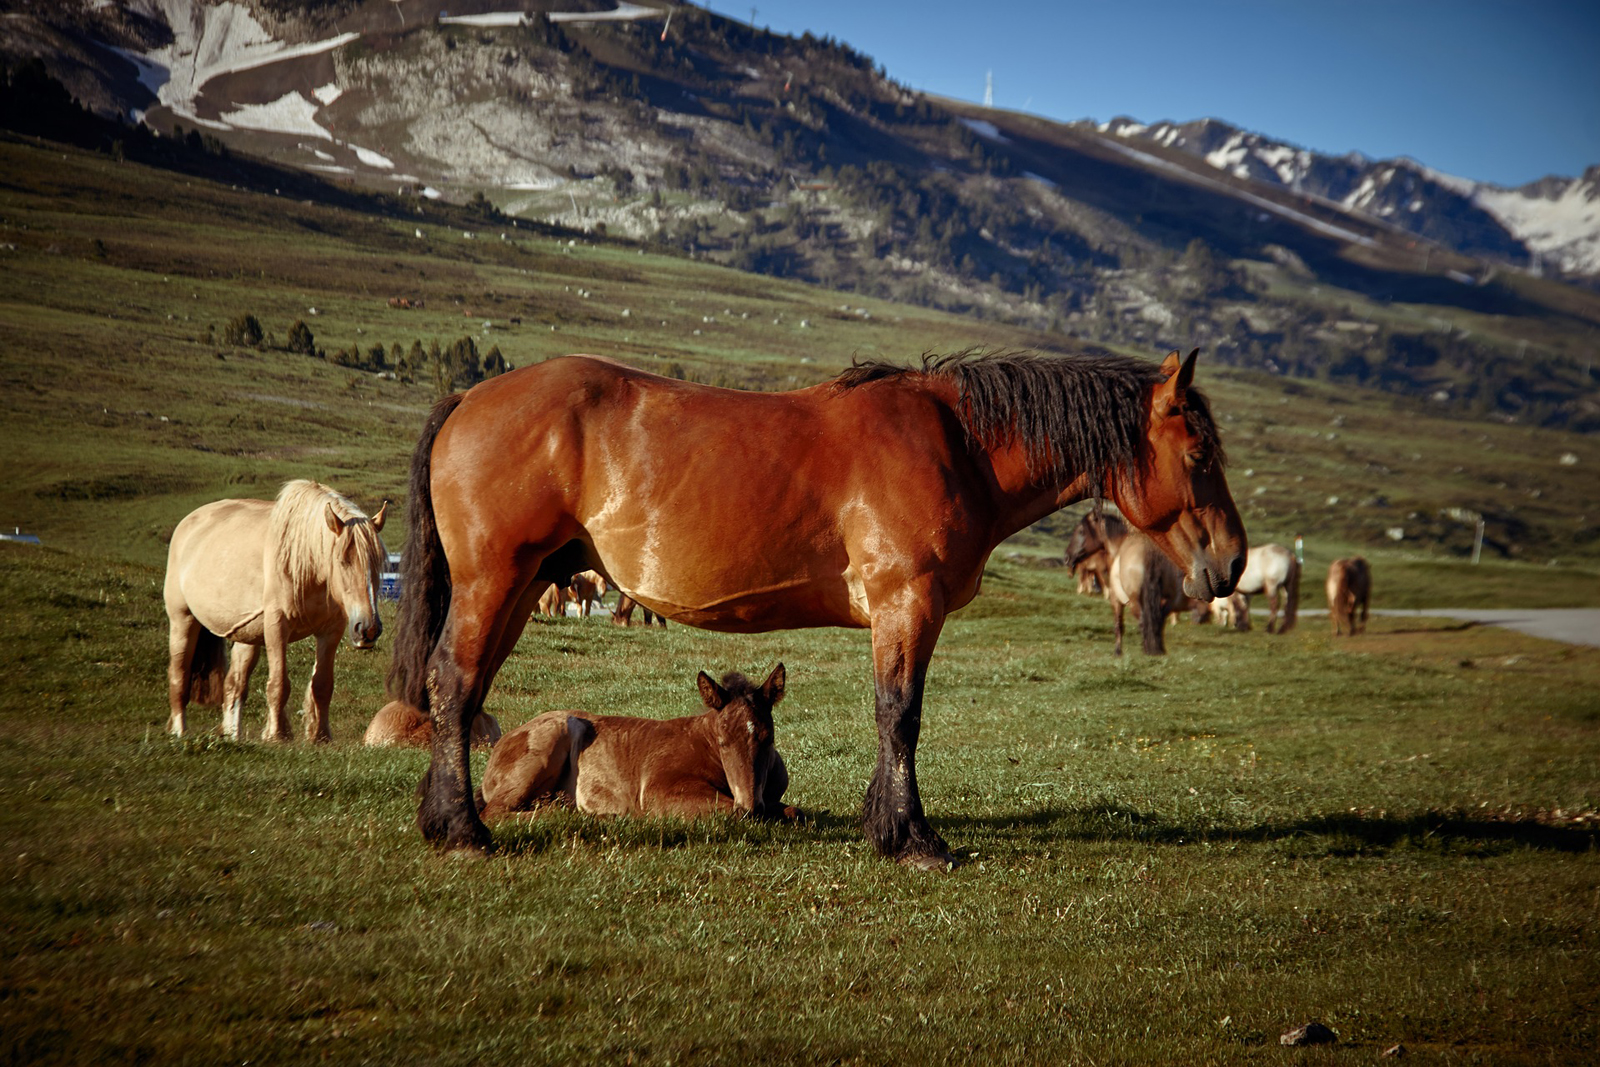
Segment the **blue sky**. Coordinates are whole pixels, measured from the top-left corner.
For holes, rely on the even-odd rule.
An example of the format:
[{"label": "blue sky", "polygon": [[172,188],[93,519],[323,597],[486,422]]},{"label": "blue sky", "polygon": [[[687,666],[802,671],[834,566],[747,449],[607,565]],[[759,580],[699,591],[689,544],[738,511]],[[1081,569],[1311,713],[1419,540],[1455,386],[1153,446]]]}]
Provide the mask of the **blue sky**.
[{"label": "blue sky", "polygon": [[1376,158],[1407,155],[1435,169],[1468,178],[1515,186],[1550,174],[1575,175],[1600,161],[1600,0],[1351,0],[1335,3],[1180,0],[965,2],[950,0],[758,0],[740,5],[713,0],[710,9],[746,21],[783,33],[830,35],[879,61],[893,79],[916,89],[980,102],[987,72],[993,70],[995,105],[1064,120],[1128,115],[1145,122],[1215,117],[1296,145],[1334,154],[1356,150]]}]

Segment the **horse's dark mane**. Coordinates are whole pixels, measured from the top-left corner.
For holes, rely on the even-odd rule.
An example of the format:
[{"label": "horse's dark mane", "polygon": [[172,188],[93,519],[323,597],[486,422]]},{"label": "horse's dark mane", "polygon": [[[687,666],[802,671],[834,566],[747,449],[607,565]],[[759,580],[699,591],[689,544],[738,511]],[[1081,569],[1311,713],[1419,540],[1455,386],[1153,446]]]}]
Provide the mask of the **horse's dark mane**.
[{"label": "horse's dark mane", "polygon": [[[833,390],[840,393],[873,382],[915,374],[952,379],[958,390],[958,414],[970,445],[988,448],[1019,441],[1026,447],[1036,476],[1067,477],[1082,472],[1097,489],[1110,471],[1129,469],[1138,457],[1149,391],[1163,379],[1156,365],[1143,360],[1109,354],[1048,356],[1018,352],[987,353],[971,349],[950,355],[924,354],[920,368],[859,360],[832,381]],[[1192,386],[1187,390],[1186,421],[1201,443],[1204,462],[1224,463],[1222,446],[1204,394]]]}]

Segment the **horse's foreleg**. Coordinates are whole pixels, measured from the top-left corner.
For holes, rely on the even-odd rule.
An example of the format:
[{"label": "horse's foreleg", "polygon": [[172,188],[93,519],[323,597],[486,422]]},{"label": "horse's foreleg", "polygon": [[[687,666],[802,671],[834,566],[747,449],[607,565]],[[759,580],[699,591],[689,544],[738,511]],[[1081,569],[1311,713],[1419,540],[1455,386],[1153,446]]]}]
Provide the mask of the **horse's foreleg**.
[{"label": "horse's foreleg", "polygon": [[268,667],[267,696],[267,717],[262,736],[262,740],[284,742],[292,740],[287,711],[288,698],[287,645],[281,617],[268,614],[264,621],[264,649]]},{"label": "horse's foreleg", "polygon": [[187,611],[175,612],[169,610],[169,731],[180,738],[186,730],[186,707],[189,699],[190,671],[201,630],[200,624]]},{"label": "horse's foreleg", "polygon": [[261,646],[235,642],[231,650],[229,671],[225,682],[223,716],[223,735],[234,740],[239,739],[242,723],[242,711],[246,702],[250,678],[261,651]]},{"label": "horse's foreleg", "polygon": [[920,731],[923,691],[927,667],[943,623],[942,603],[933,588],[907,588],[874,608],[872,635],[875,684],[875,708],[879,739],[878,761],[865,797],[863,823],[866,834],[881,854],[925,869],[935,869],[954,862],[945,842],[933,829],[924,815],[915,770],[915,753]]},{"label": "horse's foreleg", "polygon": [[315,666],[306,691],[304,709],[306,737],[308,741],[316,743],[331,743],[329,711],[334,679],[334,662],[342,632],[342,628],[329,634],[318,634],[316,640]]}]

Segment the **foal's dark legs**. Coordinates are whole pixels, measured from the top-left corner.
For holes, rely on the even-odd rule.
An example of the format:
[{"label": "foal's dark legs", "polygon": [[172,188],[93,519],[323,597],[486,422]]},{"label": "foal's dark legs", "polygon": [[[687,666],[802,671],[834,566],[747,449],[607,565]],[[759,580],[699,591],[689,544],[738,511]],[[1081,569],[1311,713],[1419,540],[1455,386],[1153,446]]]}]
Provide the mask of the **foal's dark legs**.
[{"label": "foal's dark legs", "polygon": [[881,608],[875,614],[873,630],[876,718],[879,736],[879,759],[865,797],[863,821],[865,832],[881,854],[921,868],[938,869],[955,861],[944,841],[929,823],[923,811],[915,772],[915,752],[919,736],[923,693],[927,665],[942,625],[942,615],[927,595],[906,594],[902,597],[904,610],[893,614]]}]

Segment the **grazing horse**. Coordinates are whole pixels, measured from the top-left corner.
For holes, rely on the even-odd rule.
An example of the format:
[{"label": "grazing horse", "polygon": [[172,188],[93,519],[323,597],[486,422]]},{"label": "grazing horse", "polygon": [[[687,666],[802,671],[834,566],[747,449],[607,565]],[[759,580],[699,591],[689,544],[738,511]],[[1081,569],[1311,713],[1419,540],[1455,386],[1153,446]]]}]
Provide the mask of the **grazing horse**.
[{"label": "grazing horse", "polygon": [[612,614],[612,623],[621,626],[632,626],[632,614],[636,607],[642,611],[643,625],[647,626],[657,624],[664,629],[667,624],[665,616],[657,614],[640,604],[627,594],[619,590],[618,603]]},{"label": "grazing horse", "polygon": [[1251,547],[1247,553],[1245,568],[1238,582],[1236,593],[1245,595],[1244,610],[1235,621],[1236,629],[1249,630],[1249,595],[1266,594],[1269,600],[1269,616],[1266,628],[1268,634],[1285,634],[1294,627],[1297,617],[1301,566],[1289,549],[1274,543]]},{"label": "grazing horse", "polygon": [[[169,692],[171,733],[181,736],[185,732],[187,703],[223,704],[223,734],[237,739],[250,676],[263,646],[268,660],[268,713],[263,740],[289,740],[287,646],[315,635],[315,666],[305,699],[306,735],[311,741],[330,741],[328,706],[332,691],[334,658],[342,635],[357,649],[371,649],[382,631],[378,608],[378,590],[387,555],[379,535],[387,515],[387,501],[370,519],[343,496],[311,480],[286,482],[275,501],[228,499],[201,506],[178,523],[170,542],[164,596],[170,627]],[[229,666],[223,666],[227,641],[234,642]]]},{"label": "grazing horse", "polygon": [[787,767],[775,748],[772,709],[784,695],[785,671],[781,662],[759,688],[738,672],[726,673],[720,685],[702,671],[696,680],[706,710],[700,714],[667,720],[565,711],[547,712],[509,732],[491,754],[479,793],[480,815],[488,821],[553,800],[596,815],[741,813],[776,817],[785,814],[780,801],[788,783]]},{"label": "grazing horse", "polygon": [[1069,540],[1065,553],[1065,563],[1071,573],[1079,578],[1079,593],[1100,595],[1109,588],[1109,573],[1112,561],[1128,531],[1127,524],[1117,517],[1107,515],[1097,509],[1089,512],[1078,524]]},{"label": "grazing horse", "polygon": [[589,617],[592,605],[603,605],[602,601],[609,588],[607,581],[604,577],[593,570],[583,570],[572,576],[571,584],[566,591],[566,600],[578,604],[581,617]]},{"label": "grazing horse", "polygon": [[870,627],[879,751],[864,805],[863,828],[880,853],[921,867],[945,869],[954,859],[923,813],[915,769],[926,669],[946,617],[976,596],[989,553],[1004,539],[1066,504],[1104,496],[1186,571],[1184,586],[1196,598],[1230,594],[1243,564],[1246,536],[1225,480],[1221,445],[1206,399],[1192,385],[1195,353],[1184,362],[1175,351],[1160,366],[1121,356],[926,355],[920,368],[860,362],[818,386],[781,393],[744,392],[665,378],[592,355],[558,358],[504,374],[435,404],[413,455],[404,587],[390,679],[392,695],[431,712],[434,748],[417,819],[424,837],[438,847],[488,849],[493,842],[473,803],[465,730],[525,626],[541,584],[591,566],[650,610],[696,627],[744,633],[817,626]]},{"label": "grazing horse", "polygon": [[1363,633],[1367,620],[1371,586],[1370,569],[1366,560],[1360,556],[1335,560],[1330,566],[1326,588],[1330,617],[1334,636],[1339,636],[1348,631],[1351,636]]},{"label": "grazing horse", "polygon": [[1114,624],[1114,656],[1123,654],[1124,613],[1130,606],[1140,625],[1143,651],[1151,655],[1165,655],[1164,632],[1168,616],[1183,608],[1187,601],[1183,588],[1183,575],[1160,550],[1152,538],[1140,533],[1131,533],[1124,538],[1112,562],[1108,578],[1107,597],[1111,604]]}]

